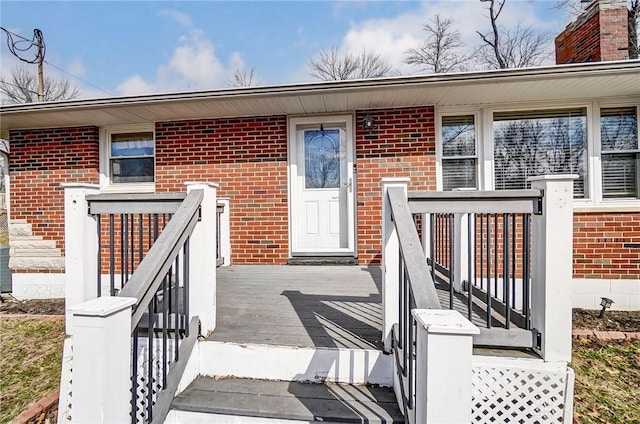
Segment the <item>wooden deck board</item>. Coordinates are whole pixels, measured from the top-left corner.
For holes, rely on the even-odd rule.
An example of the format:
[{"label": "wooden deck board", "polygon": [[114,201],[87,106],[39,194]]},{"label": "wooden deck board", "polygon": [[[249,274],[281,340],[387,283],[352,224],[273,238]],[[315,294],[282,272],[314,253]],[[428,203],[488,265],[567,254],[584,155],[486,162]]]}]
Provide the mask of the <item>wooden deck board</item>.
[{"label": "wooden deck board", "polygon": [[361,348],[381,349],[381,276],[379,267],[337,266],[257,266],[234,266],[218,268],[217,277],[217,328],[208,340],[241,343],[274,344],[308,347]]},{"label": "wooden deck board", "polygon": [[[208,340],[252,344],[276,344],[289,346],[381,349],[382,319],[381,294],[381,267],[337,266],[280,266],[250,265],[218,268],[217,279],[217,328]],[[498,338],[486,339],[486,315],[477,304],[472,311],[471,321],[484,332],[477,340],[481,346],[483,340],[497,341],[497,345],[526,347],[531,344],[531,334],[514,327]],[[437,295],[443,308],[449,308],[449,292],[443,289],[444,285],[437,285]],[[454,308],[467,317],[466,301],[458,295],[454,297]],[[498,328],[503,327],[504,319],[493,312],[491,325]],[[509,341],[516,336],[520,337],[514,342]]]}]

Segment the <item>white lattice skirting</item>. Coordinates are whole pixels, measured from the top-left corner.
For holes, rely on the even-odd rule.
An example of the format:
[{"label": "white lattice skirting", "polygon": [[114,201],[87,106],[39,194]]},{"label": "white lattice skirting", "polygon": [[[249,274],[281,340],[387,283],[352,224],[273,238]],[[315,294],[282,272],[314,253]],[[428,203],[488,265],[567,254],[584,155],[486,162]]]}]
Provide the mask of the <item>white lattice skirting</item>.
[{"label": "white lattice skirting", "polygon": [[574,375],[573,370],[563,363],[546,363],[540,360],[519,358],[508,358],[473,356],[472,403],[472,420],[477,423],[521,423],[525,424],[544,423],[572,423]]}]

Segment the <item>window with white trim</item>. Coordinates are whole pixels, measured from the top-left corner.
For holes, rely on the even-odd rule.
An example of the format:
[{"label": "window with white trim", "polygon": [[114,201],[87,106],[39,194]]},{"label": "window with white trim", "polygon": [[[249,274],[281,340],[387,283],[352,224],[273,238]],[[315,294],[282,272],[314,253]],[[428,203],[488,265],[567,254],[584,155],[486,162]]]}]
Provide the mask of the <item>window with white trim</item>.
[{"label": "window with white trim", "polygon": [[603,199],[620,198],[640,198],[640,153],[638,133],[638,107],[621,107],[619,108],[600,108],[602,193]]},{"label": "window with white trim", "polygon": [[126,190],[131,189],[135,190],[153,187],[155,180],[155,151],[154,128],[148,125],[138,125],[123,127],[111,127],[103,129],[101,145],[102,150],[101,161],[102,187],[117,188]]},{"label": "window with white trim", "polygon": [[523,189],[531,187],[528,178],[534,176],[554,174],[578,174],[578,179],[574,181],[574,198],[584,198],[587,194],[585,190],[587,183],[587,116],[585,108],[551,110],[504,112],[496,112],[493,116],[494,187],[498,190],[509,189]]},{"label": "window with white trim", "polygon": [[477,188],[477,156],[475,115],[469,115],[443,116],[441,122],[442,158],[441,162],[442,168],[442,172],[443,190],[451,190],[457,188]]}]

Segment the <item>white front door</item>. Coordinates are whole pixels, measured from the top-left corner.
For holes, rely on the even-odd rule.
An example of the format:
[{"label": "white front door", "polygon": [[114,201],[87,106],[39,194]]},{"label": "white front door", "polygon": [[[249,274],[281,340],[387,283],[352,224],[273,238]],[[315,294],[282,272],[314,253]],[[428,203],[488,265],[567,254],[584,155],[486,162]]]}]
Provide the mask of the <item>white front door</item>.
[{"label": "white front door", "polygon": [[352,116],[337,117],[305,118],[292,118],[290,122],[290,195],[291,237],[292,255],[352,255],[354,251],[354,194]]}]

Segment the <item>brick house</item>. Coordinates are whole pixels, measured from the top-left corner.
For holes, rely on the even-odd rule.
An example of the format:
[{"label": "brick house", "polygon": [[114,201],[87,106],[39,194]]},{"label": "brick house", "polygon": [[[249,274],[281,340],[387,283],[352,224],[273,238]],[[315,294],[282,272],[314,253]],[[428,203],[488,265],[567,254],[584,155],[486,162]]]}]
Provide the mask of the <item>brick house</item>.
[{"label": "brick house", "polygon": [[638,138],[638,117],[640,113],[640,62],[629,61],[457,74],[346,81],[9,106],[0,108],[2,129],[10,138],[10,217],[16,230],[12,259],[14,294],[21,297],[64,296],[64,252],[63,183],[82,182],[98,184],[103,192],[161,192],[184,191],[186,181],[209,181],[219,184],[219,195],[230,200],[231,264],[282,264],[310,257],[346,258],[360,264],[380,264],[381,178],[409,176],[411,190],[447,190],[462,187],[484,190],[526,187],[528,176],[544,173],[577,173],[574,209],[574,307],[596,307],[600,296],[610,296],[621,309],[640,309],[640,149]]}]

